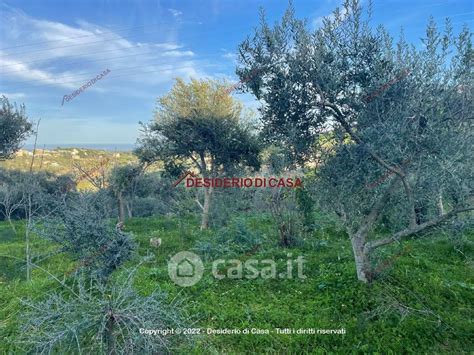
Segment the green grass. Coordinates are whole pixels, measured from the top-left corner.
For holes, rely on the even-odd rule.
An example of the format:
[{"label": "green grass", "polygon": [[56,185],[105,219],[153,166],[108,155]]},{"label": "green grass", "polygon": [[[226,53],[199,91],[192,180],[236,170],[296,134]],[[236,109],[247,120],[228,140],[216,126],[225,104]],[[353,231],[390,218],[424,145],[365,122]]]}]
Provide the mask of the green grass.
[{"label": "green grass", "polygon": [[[308,277],[303,280],[295,279],[217,280],[211,274],[211,261],[205,261],[205,272],[202,280],[192,287],[180,288],[169,279],[166,260],[179,251],[192,250],[201,239],[211,241],[218,234],[215,230],[200,232],[197,219],[157,218],[133,219],[127,222],[126,229],[132,232],[139,246],[138,255],[155,254],[155,259],[140,266],[134,285],[144,295],[159,287],[168,292],[170,298],[185,297],[187,306],[186,312],[195,320],[195,328],[258,328],[262,329],[287,328],[346,328],[346,335],[204,335],[196,338],[191,349],[184,346],[180,353],[323,353],[327,352],[346,353],[468,353],[474,351],[472,336],[474,332],[474,288],[472,235],[468,235],[456,249],[446,237],[406,242],[409,248],[384,269],[382,277],[370,286],[357,282],[350,244],[343,234],[333,229],[319,230],[298,248],[282,249],[276,245],[276,233],[269,218],[262,216],[242,216],[248,228],[262,237],[261,247],[254,251],[228,257],[243,260],[273,258],[277,263],[280,270],[284,270],[288,254],[305,257],[304,274]],[[48,292],[62,287],[42,270],[34,270],[32,283],[25,283],[23,264],[0,256],[0,340],[0,353],[18,353],[17,342],[21,310],[20,298],[30,297],[40,299]],[[21,257],[25,254],[21,223],[17,222],[18,236],[12,234],[7,224],[0,222],[0,254]],[[75,265],[65,255],[58,255],[40,262],[41,267],[60,277]],[[38,253],[54,250],[55,246],[44,241],[33,239],[33,252]],[[149,246],[150,236],[162,238],[162,246],[156,249]],[[382,251],[384,256],[395,255],[399,249],[395,246]],[[135,265],[138,258],[127,264]]]}]

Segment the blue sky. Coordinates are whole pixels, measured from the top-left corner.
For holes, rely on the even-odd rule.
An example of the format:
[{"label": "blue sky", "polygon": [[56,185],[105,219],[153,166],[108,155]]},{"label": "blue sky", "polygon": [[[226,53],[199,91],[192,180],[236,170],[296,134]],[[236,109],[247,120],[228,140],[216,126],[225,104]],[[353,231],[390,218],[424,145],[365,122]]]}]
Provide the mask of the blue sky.
[{"label": "blue sky", "polygon": [[[29,117],[34,120],[41,118],[38,144],[133,144],[140,133],[138,122],[151,120],[157,98],[170,90],[174,77],[224,79],[235,81],[235,53],[238,45],[259,23],[259,7],[265,8],[269,23],[279,20],[287,7],[288,1],[256,0],[151,1],[85,0],[80,1],[60,0],[32,0],[0,1],[0,94],[5,94],[12,102],[25,103]],[[445,17],[450,17],[457,31],[465,22],[472,28],[474,12],[472,2],[465,0],[374,0],[373,5],[373,25],[383,23],[393,35],[397,36],[402,25],[408,40],[417,43],[423,34],[428,16],[432,14],[441,27]],[[297,15],[308,19],[309,26],[316,27],[320,25],[322,17],[329,15],[342,1],[328,0],[307,1],[293,0]],[[71,101],[61,106],[63,95],[71,93],[106,69],[111,72]],[[251,109],[258,105],[250,95],[233,94]]]}]

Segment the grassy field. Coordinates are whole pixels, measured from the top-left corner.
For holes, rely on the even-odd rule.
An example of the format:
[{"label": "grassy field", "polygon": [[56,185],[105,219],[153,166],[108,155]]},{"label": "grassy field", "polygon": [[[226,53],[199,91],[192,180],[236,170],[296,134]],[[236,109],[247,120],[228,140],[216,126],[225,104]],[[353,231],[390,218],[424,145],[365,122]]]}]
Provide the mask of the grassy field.
[{"label": "grassy field", "polygon": [[[194,338],[192,346],[184,345],[178,353],[326,353],[372,352],[385,353],[469,353],[473,351],[474,315],[473,235],[467,236],[454,247],[449,238],[441,236],[433,240],[409,241],[401,254],[399,248],[387,249],[381,257],[386,258],[395,255],[389,263],[381,264],[381,278],[369,286],[357,282],[350,243],[345,234],[330,225],[320,229],[294,249],[282,249],[276,245],[276,233],[268,216],[241,215],[226,230],[199,232],[198,221],[193,218],[138,218],[127,221],[126,230],[132,232],[139,246],[139,255],[154,254],[155,258],[139,267],[135,281],[135,288],[144,296],[158,287],[167,292],[170,300],[176,297],[185,298],[186,313],[192,316],[194,328],[220,328],[252,329],[303,328],[346,329],[346,334],[292,335],[272,333],[268,335],[201,335]],[[18,222],[19,233],[15,236],[5,223],[0,224],[0,337],[0,354],[21,353],[17,342],[22,309],[20,298],[40,299],[53,290],[59,290],[62,286],[43,271],[35,268],[31,284],[24,281],[25,270],[22,263],[3,256],[23,257],[22,223]],[[289,253],[294,257],[305,256],[304,273],[307,279],[261,279],[251,280],[215,279],[211,272],[211,261],[218,257],[241,260],[270,258],[277,262],[278,270],[284,269]],[[168,276],[167,261],[173,254],[186,250],[193,250],[202,256],[204,250],[210,251],[210,257],[205,259],[204,277],[195,286],[184,288],[175,285]],[[244,223],[246,230],[259,237],[258,246],[249,250],[225,251],[214,243],[218,235],[235,233]],[[39,262],[40,266],[60,278],[75,266],[65,255],[59,255]],[[55,245],[34,238],[33,248],[34,254],[42,254],[55,249]],[[151,248],[148,241],[151,236],[160,236],[163,241],[160,248]],[[137,265],[138,255],[130,264]]]}]

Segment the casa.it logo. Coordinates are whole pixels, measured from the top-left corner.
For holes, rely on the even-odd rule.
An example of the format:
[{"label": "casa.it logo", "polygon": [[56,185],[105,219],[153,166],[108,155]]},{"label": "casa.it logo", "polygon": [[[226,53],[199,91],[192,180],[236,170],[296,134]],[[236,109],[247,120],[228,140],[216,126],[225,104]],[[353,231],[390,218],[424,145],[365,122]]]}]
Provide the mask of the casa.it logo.
[{"label": "casa.it logo", "polygon": [[[217,259],[212,262],[212,276],[218,280],[228,279],[240,280],[244,279],[253,280],[258,278],[265,279],[295,279],[303,280],[308,277],[304,274],[304,264],[306,261],[304,256],[299,256],[295,259],[292,258],[292,253],[287,254],[286,266],[280,262],[278,263],[273,259],[247,259],[244,261],[237,259]],[[187,251],[182,251],[172,256],[168,262],[168,273],[171,280],[176,284],[182,287],[189,287],[194,285],[202,279],[205,269],[203,262],[197,254]]]},{"label": "casa.it logo", "polygon": [[192,171],[187,171],[179,177],[180,178],[173,183],[173,187],[178,186],[184,179],[186,188],[197,188],[202,187],[207,188],[211,187],[216,188],[282,188],[280,187],[292,188],[303,187],[301,179],[297,177],[295,178],[288,177],[284,178],[268,177],[221,177],[207,177],[203,178],[199,177]]}]

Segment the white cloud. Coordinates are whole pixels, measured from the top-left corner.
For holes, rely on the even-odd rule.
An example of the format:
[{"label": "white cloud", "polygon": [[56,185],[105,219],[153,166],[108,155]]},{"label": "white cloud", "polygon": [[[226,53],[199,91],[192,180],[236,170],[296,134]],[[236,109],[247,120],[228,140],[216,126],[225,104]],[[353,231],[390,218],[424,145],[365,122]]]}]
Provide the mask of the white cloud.
[{"label": "white cloud", "polygon": [[169,8],[168,10],[171,12],[174,17],[178,17],[182,15],[183,13],[180,11],[175,9]]},{"label": "white cloud", "polygon": [[[212,66],[212,62],[201,58],[188,47],[178,41],[178,26],[167,26],[164,34],[162,26],[147,28],[147,32],[155,31],[157,40],[149,41],[138,37],[128,30],[118,31],[83,20],[71,25],[32,17],[19,10],[3,5],[0,0],[0,32],[3,49],[0,53],[0,84],[7,97],[20,100],[27,95],[27,108],[31,117],[43,117],[40,138],[49,143],[129,143],[134,141],[139,133],[138,121],[150,118],[155,99],[170,89],[174,78],[181,77],[187,81],[191,78],[202,79],[211,77],[206,69]],[[64,94],[69,94],[107,68],[111,71],[104,79],[99,81],[71,102],[61,105]],[[132,33],[128,37],[123,33]]]},{"label": "white cloud", "polygon": [[227,52],[222,55],[223,58],[228,59],[234,62],[236,62],[237,57],[235,53]]},{"label": "white cloud", "polygon": [[20,92],[18,93],[2,93],[4,92],[0,93],[0,97],[2,96],[6,96],[8,99],[13,100],[22,99],[26,97],[26,95],[25,94]]},{"label": "white cloud", "polygon": [[33,69],[28,65],[16,60],[11,60],[0,58],[0,64],[7,67],[6,72],[2,75],[26,80],[27,81],[33,81],[48,84],[54,84],[66,88],[73,88],[76,86],[69,83],[72,81],[81,79],[80,73],[71,74],[70,72],[63,72],[58,74],[54,74],[50,72],[38,69]]},{"label": "white cloud", "polygon": [[189,56],[193,56],[195,55],[194,52],[190,51],[168,51],[163,53],[163,56],[168,57],[180,57]]},{"label": "white cloud", "polygon": [[[104,27],[81,20],[77,21],[77,26],[72,26],[61,23],[37,19],[27,15],[20,11],[8,7],[0,15],[0,30],[2,34],[2,45],[5,49],[0,60],[2,81],[2,86],[21,88],[45,84],[70,89],[76,88],[107,68],[119,76],[113,83],[126,81],[129,87],[131,83],[143,83],[143,76],[150,82],[161,83],[163,75],[152,75],[146,74],[164,67],[182,74],[183,70],[187,73],[203,73],[198,67],[199,62],[189,61],[189,57],[194,57],[195,53],[172,41],[152,42],[135,41],[131,38],[125,38],[119,33]],[[103,91],[109,84],[104,80],[100,85]],[[169,9],[175,15],[180,15],[180,11]],[[128,71],[130,75],[125,75]]]}]

